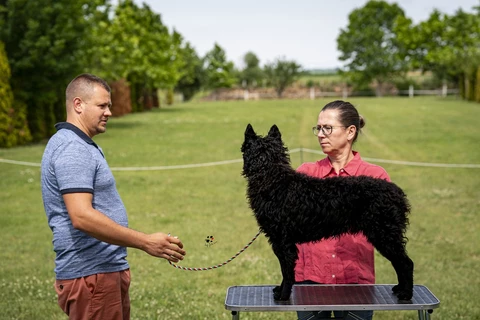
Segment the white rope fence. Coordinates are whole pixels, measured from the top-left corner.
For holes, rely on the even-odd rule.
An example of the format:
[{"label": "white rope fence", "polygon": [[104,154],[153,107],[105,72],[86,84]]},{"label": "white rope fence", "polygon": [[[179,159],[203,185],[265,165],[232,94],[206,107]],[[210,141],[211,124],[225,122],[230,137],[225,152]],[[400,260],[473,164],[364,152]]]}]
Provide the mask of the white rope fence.
[{"label": "white rope fence", "polygon": [[[395,160],[391,160],[365,157],[361,156],[363,160],[376,163],[385,163],[402,165],[411,166],[436,167],[447,168],[480,168],[480,164],[453,164],[437,163],[415,162]],[[320,154],[324,155],[323,151],[314,150],[305,148],[296,149],[294,150],[299,150],[310,153]]]},{"label": "white rope fence", "polygon": [[[162,166],[136,167],[111,167],[111,171],[157,171],[164,170],[185,169],[205,167],[223,165],[243,162],[243,159],[231,159],[233,160],[228,160],[212,162],[180,165]],[[434,167],[439,168],[471,168],[478,169],[480,168],[480,164],[457,164],[437,163],[417,162],[394,160],[383,159],[362,157],[363,160],[375,163],[385,163],[408,166]],[[4,163],[24,166],[41,167],[40,163],[29,162],[4,159],[0,158],[0,163]],[[290,150],[290,153],[304,152],[324,155],[323,151],[314,150],[306,148],[297,148]]]}]

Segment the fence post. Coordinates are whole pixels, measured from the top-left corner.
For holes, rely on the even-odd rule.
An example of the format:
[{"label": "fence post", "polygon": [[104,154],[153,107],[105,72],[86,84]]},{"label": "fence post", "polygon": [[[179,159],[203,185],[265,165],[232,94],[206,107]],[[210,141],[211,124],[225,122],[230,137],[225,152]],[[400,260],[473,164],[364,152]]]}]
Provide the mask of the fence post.
[{"label": "fence post", "polygon": [[310,99],[313,100],[315,99],[315,89],[316,88],[312,87],[310,89]]},{"label": "fence post", "polygon": [[447,91],[448,93],[447,89],[447,85],[445,82],[442,86],[442,97],[446,97],[447,95]]},{"label": "fence post", "polygon": [[346,87],[343,88],[342,96],[345,101],[348,97],[348,92]]},{"label": "fence post", "polygon": [[409,88],[409,97],[412,98],[414,97],[414,89],[413,85],[410,85]]},{"label": "fence post", "polygon": [[245,89],[244,92],[244,100],[249,100],[249,93],[248,89]]}]

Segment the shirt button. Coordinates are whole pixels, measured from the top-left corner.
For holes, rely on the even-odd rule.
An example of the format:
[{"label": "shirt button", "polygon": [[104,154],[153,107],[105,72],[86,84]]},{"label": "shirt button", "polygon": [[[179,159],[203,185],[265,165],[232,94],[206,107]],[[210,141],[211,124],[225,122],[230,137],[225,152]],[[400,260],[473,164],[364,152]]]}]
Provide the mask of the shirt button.
[{"label": "shirt button", "polygon": [[335,275],[332,275],[332,278],[335,278]]},{"label": "shirt button", "polygon": [[341,169],[340,172],[344,172],[344,169]]},{"label": "shirt button", "polygon": [[333,253],[332,258],[335,258],[337,256],[334,254]]}]

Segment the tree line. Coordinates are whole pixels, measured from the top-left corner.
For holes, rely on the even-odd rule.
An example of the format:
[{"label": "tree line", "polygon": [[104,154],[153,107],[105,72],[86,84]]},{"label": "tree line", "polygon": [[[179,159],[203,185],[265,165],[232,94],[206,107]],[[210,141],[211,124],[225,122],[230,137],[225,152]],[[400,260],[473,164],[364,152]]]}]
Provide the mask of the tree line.
[{"label": "tree line", "polygon": [[[265,86],[274,87],[279,97],[302,73],[302,65],[281,57],[261,67],[258,57],[252,52],[245,53],[243,69],[239,69],[228,59],[225,51],[218,43],[202,57],[176,29],[170,30],[163,24],[160,14],[156,13],[146,4],[138,5],[132,0],[119,0],[115,7],[110,0],[35,0],[0,0],[0,147],[10,147],[47,138],[54,133],[54,124],[65,119],[64,89],[72,78],[83,72],[93,73],[111,82],[123,79],[129,85],[132,113],[147,109],[146,101],[155,106],[159,106],[158,89],[165,90],[171,101],[174,92],[181,93],[189,101],[200,89],[215,90],[234,86],[251,87]],[[473,8],[473,14],[459,10],[451,17],[435,9],[426,21],[414,24],[397,4],[371,0],[362,7],[351,11],[347,28],[341,30],[337,40],[341,60],[345,65],[340,71],[348,83],[359,88],[374,84],[380,96],[384,86],[399,78],[404,78],[409,70],[432,71],[439,80],[457,83],[462,96],[468,99],[480,101],[479,41],[480,37],[479,8]]]},{"label": "tree line", "polygon": [[[157,89],[163,89],[170,93],[181,92],[187,101],[200,89],[217,89],[231,86],[247,81],[250,85],[255,81],[261,82],[259,74],[259,61],[253,53],[248,53],[247,66],[243,73],[235,68],[233,62],[227,60],[225,51],[217,43],[204,57],[200,57],[191,44],[176,30],[169,30],[163,23],[160,15],[156,13],[145,3],[140,6],[131,0],[120,0],[114,7],[110,0],[82,0],[78,1],[62,0],[1,0],[0,8],[0,147],[9,147],[47,138],[54,133],[54,123],[65,120],[64,90],[70,79],[83,72],[93,73],[111,82],[124,78],[129,85],[133,112],[143,111],[147,100],[158,106]],[[269,77],[268,83],[275,81],[283,88],[291,84],[302,67],[295,62],[279,58],[265,67],[266,74],[275,77],[277,70],[289,69],[290,74],[287,79],[277,80]]]},{"label": "tree line", "polygon": [[480,7],[473,7],[471,12],[466,12],[459,8],[452,16],[435,9],[426,20],[416,24],[409,18],[398,4],[384,1],[368,1],[364,7],[353,10],[348,17],[349,23],[347,27],[341,30],[337,40],[338,49],[341,53],[339,59],[345,63],[345,67],[341,71],[347,80],[359,88],[374,84],[377,91],[377,95],[381,95],[383,87],[401,79],[408,82],[406,75],[408,71],[417,70],[424,72],[431,72],[438,81],[452,84],[460,89],[460,95],[465,99],[480,102]]}]

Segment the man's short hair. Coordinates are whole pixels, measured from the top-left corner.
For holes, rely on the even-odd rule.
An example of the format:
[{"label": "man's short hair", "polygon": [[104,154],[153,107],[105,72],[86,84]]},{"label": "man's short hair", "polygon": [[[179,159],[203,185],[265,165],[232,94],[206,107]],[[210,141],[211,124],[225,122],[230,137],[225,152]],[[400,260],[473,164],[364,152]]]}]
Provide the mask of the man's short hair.
[{"label": "man's short hair", "polygon": [[82,92],[84,93],[92,89],[93,89],[94,85],[99,85],[103,87],[108,93],[111,93],[111,89],[106,81],[92,74],[85,73],[79,75],[72,80],[69,84],[66,89],[66,98],[67,102],[72,99],[80,93]]}]

